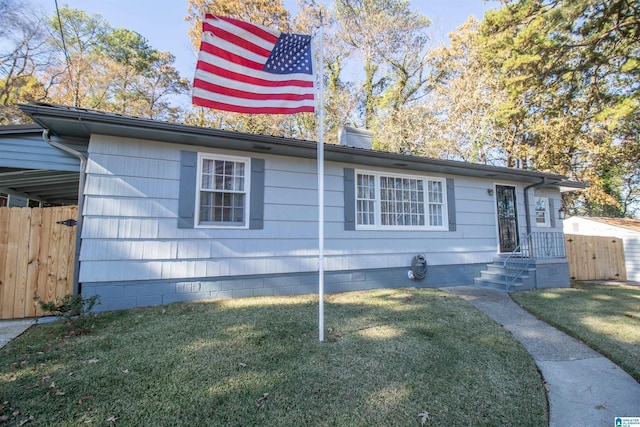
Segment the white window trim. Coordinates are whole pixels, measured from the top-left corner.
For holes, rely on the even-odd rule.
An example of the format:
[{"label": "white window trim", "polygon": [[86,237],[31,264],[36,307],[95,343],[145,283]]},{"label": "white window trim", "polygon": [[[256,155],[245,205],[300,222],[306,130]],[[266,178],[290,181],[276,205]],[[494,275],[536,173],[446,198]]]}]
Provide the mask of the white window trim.
[{"label": "white window trim", "polygon": [[[197,166],[195,208],[194,228],[219,229],[249,229],[250,208],[251,170],[251,159],[247,157],[241,157],[198,152]],[[244,176],[245,199],[244,214],[243,225],[231,224],[227,225],[221,224],[200,224],[200,201],[202,177],[202,164],[204,159],[213,160],[222,160],[238,162],[243,162],[245,165],[244,171],[245,177]]]},{"label": "white window trim", "polygon": [[[552,214],[550,211],[550,207],[549,203],[550,203],[549,197],[535,196],[534,201],[534,220],[537,227],[550,228],[551,226],[550,215]],[[545,210],[546,214],[544,223],[538,223],[537,218],[537,199],[545,199]]]},{"label": "white window trim", "polygon": [[[402,174],[361,169],[354,170],[354,190],[355,204],[354,202],[355,226],[356,230],[379,230],[402,231],[448,231],[448,202],[446,178],[411,174]],[[424,201],[424,215],[425,225],[419,226],[387,225],[381,225],[381,198],[380,177],[417,179],[423,181]],[[357,199],[358,174],[371,175],[375,177],[374,225],[364,225],[358,224]],[[442,183],[443,196],[442,226],[430,226],[429,223],[428,181],[436,181]]]}]

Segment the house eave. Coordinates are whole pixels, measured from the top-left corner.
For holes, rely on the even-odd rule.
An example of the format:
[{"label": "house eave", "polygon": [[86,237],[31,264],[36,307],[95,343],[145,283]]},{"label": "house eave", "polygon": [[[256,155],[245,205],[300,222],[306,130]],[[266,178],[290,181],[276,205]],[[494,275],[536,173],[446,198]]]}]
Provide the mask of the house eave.
[{"label": "house eave", "polygon": [[[312,159],[317,157],[317,142],[265,135],[249,134],[160,121],[92,110],[40,103],[20,105],[21,110],[28,115],[38,124],[60,138],[82,140],[87,143],[92,135],[104,135],[157,141],[203,147]],[[518,169],[409,155],[337,145],[325,144],[325,160],[364,166],[457,175],[490,179],[496,181],[513,181],[527,183],[539,182],[543,178],[547,178],[547,186],[559,187],[560,183],[567,183],[566,177],[561,175]]]}]

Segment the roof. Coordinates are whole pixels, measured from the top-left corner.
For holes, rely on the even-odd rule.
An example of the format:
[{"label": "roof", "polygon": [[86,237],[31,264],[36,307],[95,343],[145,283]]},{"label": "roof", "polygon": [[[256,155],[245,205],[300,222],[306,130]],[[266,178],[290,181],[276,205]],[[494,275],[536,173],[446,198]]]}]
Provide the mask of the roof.
[{"label": "roof", "polygon": [[633,231],[640,232],[640,220],[637,219],[621,218],[595,217],[573,217],[576,219],[581,219],[593,221],[605,224],[616,227],[624,228]]},{"label": "roof", "polygon": [[[74,139],[88,141],[91,135],[96,134],[159,141],[205,147],[209,147],[305,158],[317,158],[317,142],[272,136],[243,133],[160,121],[87,109],[42,103],[20,105],[21,110],[28,115],[43,128],[49,129],[53,136],[63,139]],[[418,171],[424,171],[526,183],[558,188],[568,191],[586,187],[582,183],[569,181],[562,175],[526,170],[401,154],[368,149],[326,144],[323,151],[326,160],[365,166],[371,166]]]}]

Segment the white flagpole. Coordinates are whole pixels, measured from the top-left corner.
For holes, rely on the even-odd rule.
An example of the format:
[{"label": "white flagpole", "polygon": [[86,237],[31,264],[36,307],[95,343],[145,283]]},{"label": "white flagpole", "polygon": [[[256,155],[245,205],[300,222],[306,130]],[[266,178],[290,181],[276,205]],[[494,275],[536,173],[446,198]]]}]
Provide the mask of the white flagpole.
[{"label": "white flagpole", "polygon": [[323,28],[322,15],[320,15],[319,48],[319,64],[318,68],[319,92],[318,98],[319,108],[318,118],[319,124],[318,129],[317,158],[318,180],[318,234],[319,238],[318,253],[319,287],[319,342],[324,341],[324,145],[323,141],[324,127],[323,82]]}]

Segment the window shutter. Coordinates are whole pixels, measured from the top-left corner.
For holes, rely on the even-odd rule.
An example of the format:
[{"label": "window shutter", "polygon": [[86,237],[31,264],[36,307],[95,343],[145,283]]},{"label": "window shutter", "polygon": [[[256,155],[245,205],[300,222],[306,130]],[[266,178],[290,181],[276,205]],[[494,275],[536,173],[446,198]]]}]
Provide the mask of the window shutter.
[{"label": "window shutter", "polygon": [[355,172],[353,168],[344,168],[344,230],[356,230],[355,211],[355,195]]},{"label": "window shutter", "polygon": [[263,159],[251,158],[251,177],[250,200],[250,212],[249,229],[263,229],[264,223],[264,170],[265,160]]},{"label": "window shutter", "polygon": [[550,224],[551,228],[555,228],[556,224],[554,201],[552,198],[549,198],[548,212]]},{"label": "window shutter", "polygon": [[178,228],[194,228],[195,212],[195,199],[197,187],[197,152],[187,151],[181,151],[181,163],[180,174],[179,195],[178,200],[179,204],[178,209]]},{"label": "window shutter", "polygon": [[456,231],[457,226],[456,221],[455,189],[454,181],[451,177],[446,179],[447,195],[447,203],[448,217],[449,231]]}]

